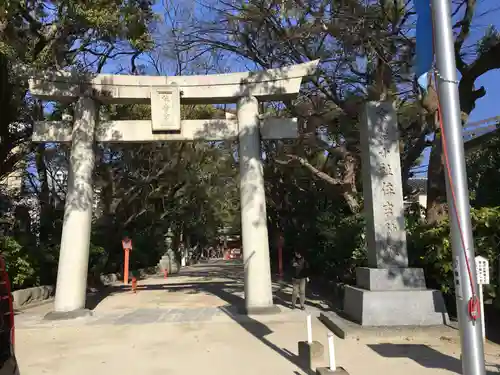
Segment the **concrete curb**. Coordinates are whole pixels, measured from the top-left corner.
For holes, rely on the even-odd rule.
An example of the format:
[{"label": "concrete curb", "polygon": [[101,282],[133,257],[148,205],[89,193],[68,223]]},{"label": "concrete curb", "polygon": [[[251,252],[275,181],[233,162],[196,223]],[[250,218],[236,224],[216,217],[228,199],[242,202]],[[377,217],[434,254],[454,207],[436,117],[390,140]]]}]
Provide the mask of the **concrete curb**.
[{"label": "concrete curb", "polygon": [[334,312],[321,312],[318,319],[331,331],[338,337],[342,339],[349,340],[371,339],[378,338],[390,339],[413,338],[444,337],[452,338],[458,337],[458,331],[453,324],[448,325],[430,326],[386,326],[382,327],[372,326],[363,326],[349,321]]}]

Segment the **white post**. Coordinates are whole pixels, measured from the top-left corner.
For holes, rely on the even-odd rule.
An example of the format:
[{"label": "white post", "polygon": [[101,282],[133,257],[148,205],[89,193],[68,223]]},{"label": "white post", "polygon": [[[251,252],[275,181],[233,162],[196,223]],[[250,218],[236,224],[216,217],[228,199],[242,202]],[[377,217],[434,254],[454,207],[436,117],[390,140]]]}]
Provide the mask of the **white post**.
[{"label": "white post", "polygon": [[312,342],[312,327],[311,314],[307,315],[307,341],[310,345]]},{"label": "white post", "polygon": [[476,270],[477,284],[480,302],[480,309],[481,331],[483,341],[484,343],[486,339],[485,328],[485,319],[484,302],[484,298],[483,291],[484,285],[488,285],[490,282],[489,266],[489,262],[487,258],[480,256],[476,256],[475,259]]},{"label": "white post", "polygon": [[478,285],[480,302],[480,316],[482,332],[483,341],[487,340],[486,339],[485,332],[485,317],[484,306],[483,289],[483,285]]},{"label": "white post", "polygon": [[94,131],[96,123],[96,104],[91,97],[81,97],[75,105],[75,111],[69,173],[59,260],[55,300],[55,312],[68,312],[85,309],[87,274],[88,270],[90,238],[92,214],[93,192],[92,174],[94,166]]},{"label": "white post", "polygon": [[245,280],[244,278],[245,302],[247,313],[262,312],[273,307],[272,289],[270,263],[265,196],[263,170],[261,159],[259,124],[259,111],[258,102],[255,97],[242,97],[238,102],[237,112],[239,140],[240,185],[241,207],[241,218],[243,253]]},{"label": "white post", "polygon": [[328,340],[329,360],[329,365],[330,371],[336,371],[336,364],[334,346],[334,336],[332,332],[328,332]]}]

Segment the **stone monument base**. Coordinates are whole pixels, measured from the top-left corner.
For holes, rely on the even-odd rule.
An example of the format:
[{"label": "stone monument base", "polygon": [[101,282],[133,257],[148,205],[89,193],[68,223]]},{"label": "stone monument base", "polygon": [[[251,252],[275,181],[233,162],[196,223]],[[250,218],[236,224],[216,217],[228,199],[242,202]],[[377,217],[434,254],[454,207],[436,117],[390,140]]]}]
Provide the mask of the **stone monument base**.
[{"label": "stone monument base", "polygon": [[346,286],[344,300],[344,312],[347,317],[364,326],[434,326],[448,323],[448,316],[441,291],[425,289],[424,270],[416,268],[402,268],[374,269],[365,267],[356,269],[357,286]]}]

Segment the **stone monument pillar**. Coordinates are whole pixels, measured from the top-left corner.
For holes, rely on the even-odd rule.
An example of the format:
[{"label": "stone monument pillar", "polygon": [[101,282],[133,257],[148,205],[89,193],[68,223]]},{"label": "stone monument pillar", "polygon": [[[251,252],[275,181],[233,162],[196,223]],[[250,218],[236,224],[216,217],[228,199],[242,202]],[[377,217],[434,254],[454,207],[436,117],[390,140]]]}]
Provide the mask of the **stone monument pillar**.
[{"label": "stone monument pillar", "polygon": [[93,187],[92,176],[94,165],[94,136],[97,114],[97,104],[91,97],[80,97],[75,105],[74,123],[72,133],[72,142],[67,194],[66,198],[59,261],[53,318],[62,317],[66,315],[83,315],[89,312],[85,310],[87,272],[88,268],[93,199]]},{"label": "stone monument pillar", "polygon": [[408,268],[408,264],[400,160],[398,126],[395,107],[391,102],[368,102],[365,107],[361,124],[361,141],[364,205],[366,225],[366,237],[368,256],[368,266],[356,269],[356,287],[346,287],[344,301],[344,311],[349,317],[363,325],[374,326],[424,325],[438,325],[446,322],[447,316],[442,296],[439,291],[426,289],[425,279],[423,269],[417,268]]},{"label": "stone monument pillar", "polygon": [[241,220],[244,268],[244,277],[245,307],[247,313],[266,313],[275,310],[273,304],[269,249],[267,223],[263,170],[261,159],[258,100],[254,97],[243,97],[238,102],[237,114],[238,124],[240,177]]}]

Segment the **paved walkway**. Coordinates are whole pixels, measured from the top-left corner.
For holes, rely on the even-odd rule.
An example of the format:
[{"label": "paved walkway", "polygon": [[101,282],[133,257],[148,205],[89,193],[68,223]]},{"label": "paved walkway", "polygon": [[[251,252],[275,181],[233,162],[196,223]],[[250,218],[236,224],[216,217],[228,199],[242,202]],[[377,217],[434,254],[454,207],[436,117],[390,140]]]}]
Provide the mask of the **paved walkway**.
[{"label": "paved walkway", "polygon": [[[41,318],[50,309],[50,305],[40,306],[23,312],[16,316],[16,350],[22,375],[48,374],[55,375],[81,375],[194,374],[198,372],[208,375],[238,373],[242,375],[311,374],[297,364],[297,342],[305,338],[305,312],[290,310],[287,301],[290,289],[275,285],[276,296],[283,297],[280,314],[250,318],[239,314],[237,308],[243,305],[242,269],[238,264],[219,261],[186,268],[178,275],[164,279],[160,277],[141,280],[138,294],[117,285],[104,299],[95,301],[94,316],[69,321],[49,322]],[[389,342],[384,338],[356,341],[336,339],[337,362],[348,370],[351,375],[379,374],[394,375],[460,374],[459,345],[453,339],[437,338],[416,341],[403,338]],[[488,369],[496,374],[500,365],[500,351],[497,346],[489,345],[486,348]],[[326,349],[326,328],[313,318],[314,339],[324,343]],[[312,300],[307,310],[315,316],[326,306],[319,300]]]}]

